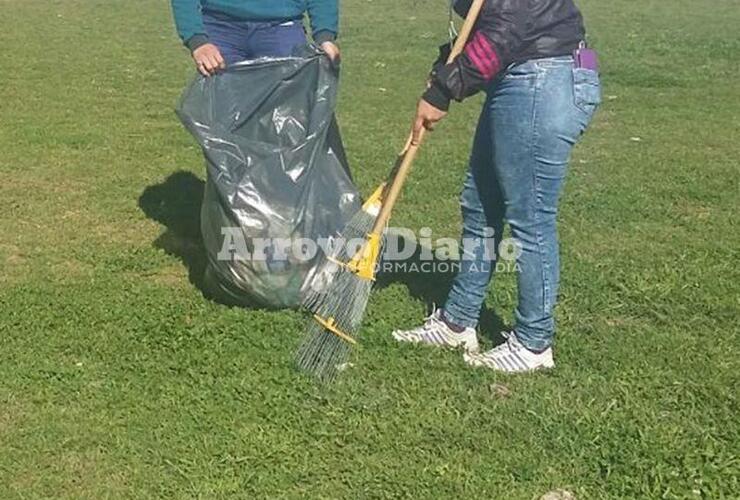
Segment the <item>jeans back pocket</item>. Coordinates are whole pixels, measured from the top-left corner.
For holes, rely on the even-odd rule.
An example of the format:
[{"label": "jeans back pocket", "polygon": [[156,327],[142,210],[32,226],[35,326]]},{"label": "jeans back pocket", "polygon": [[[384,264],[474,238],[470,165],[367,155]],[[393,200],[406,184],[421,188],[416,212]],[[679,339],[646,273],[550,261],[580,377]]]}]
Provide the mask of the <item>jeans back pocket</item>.
[{"label": "jeans back pocket", "polygon": [[591,117],[601,102],[601,92],[599,76],[595,71],[583,68],[573,68],[574,99],[576,107]]}]

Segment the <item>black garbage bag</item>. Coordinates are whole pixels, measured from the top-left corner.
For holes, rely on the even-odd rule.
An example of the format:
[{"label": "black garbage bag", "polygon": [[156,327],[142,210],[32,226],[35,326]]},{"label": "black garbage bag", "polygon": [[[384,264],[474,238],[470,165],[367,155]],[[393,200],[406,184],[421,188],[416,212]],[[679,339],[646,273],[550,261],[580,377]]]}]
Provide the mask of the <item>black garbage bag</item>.
[{"label": "black garbage bag", "polygon": [[351,179],[334,115],[337,93],[338,74],[325,55],[310,46],[294,57],[246,61],[229,67],[225,72],[209,78],[197,77],[184,91],[177,112],[182,122],[201,146],[206,160],[207,177],[201,213],[201,230],[208,260],[205,281],[208,287],[230,303],[281,308],[298,306],[307,291],[321,255],[320,242],[336,234],[360,207],[360,197]]}]

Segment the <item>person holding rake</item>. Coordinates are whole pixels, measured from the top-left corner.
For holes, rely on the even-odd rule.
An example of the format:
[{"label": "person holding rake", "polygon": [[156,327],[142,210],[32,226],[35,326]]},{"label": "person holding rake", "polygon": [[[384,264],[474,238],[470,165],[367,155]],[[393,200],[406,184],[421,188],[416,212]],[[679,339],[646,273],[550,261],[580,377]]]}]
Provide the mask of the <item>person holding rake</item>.
[{"label": "person holding rake", "polygon": [[[460,200],[463,220],[462,238],[479,243],[467,247],[444,307],[433,312],[419,328],[391,333],[396,340],[449,348],[464,347],[467,364],[507,372],[525,372],[554,366],[552,346],[555,332],[553,313],[559,285],[559,255],[556,222],[558,203],[572,148],[588,126],[600,101],[600,84],[595,53],[584,44],[585,32],[581,14],[572,0],[484,0],[475,29],[461,54],[448,64],[436,63],[431,74],[428,88],[419,101],[412,129],[412,144],[419,144],[423,129],[430,130],[446,115],[451,100],[460,101],[483,90],[486,96],[479,119]],[[495,263],[487,254],[484,240],[492,230],[499,241],[506,222],[522,251],[517,259],[518,300],[514,330],[505,334],[505,343],[480,354],[475,330]],[[458,0],[453,8],[464,17],[472,0]]]}]

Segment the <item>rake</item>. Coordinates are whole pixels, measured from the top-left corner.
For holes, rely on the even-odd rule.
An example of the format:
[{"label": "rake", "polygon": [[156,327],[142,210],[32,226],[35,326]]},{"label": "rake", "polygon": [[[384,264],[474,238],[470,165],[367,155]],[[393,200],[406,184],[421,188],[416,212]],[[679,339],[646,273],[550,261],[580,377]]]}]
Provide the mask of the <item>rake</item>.
[{"label": "rake", "polygon": [[[314,288],[304,301],[304,305],[313,315],[296,356],[297,367],[322,382],[329,383],[346,367],[352,349],[357,343],[358,335],[375,278],[376,269],[383,250],[385,229],[423,138],[423,130],[416,144],[412,144],[410,136],[392,171],[390,183],[380,185],[342,231],[337,250],[329,254],[314,280]],[[485,0],[474,0],[447,60],[448,64],[462,52]]]}]

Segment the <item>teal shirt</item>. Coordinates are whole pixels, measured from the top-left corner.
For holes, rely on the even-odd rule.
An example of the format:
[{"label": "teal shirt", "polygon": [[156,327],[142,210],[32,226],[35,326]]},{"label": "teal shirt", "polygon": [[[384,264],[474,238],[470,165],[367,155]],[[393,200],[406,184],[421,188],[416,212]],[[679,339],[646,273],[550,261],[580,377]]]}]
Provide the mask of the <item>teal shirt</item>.
[{"label": "teal shirt", "polygon": [[207,38],[207,34],[204,28],[202,17],[202,10],[223,14],[239,20],[256,21],[284,20],[301,18],[304,13],[308,13],[314,40],[318,43],[336,38],[338,31],[338,0],[171,0],[172,8],[178,33],[183,42],[192,49],[194,45],[201,45]]}]

